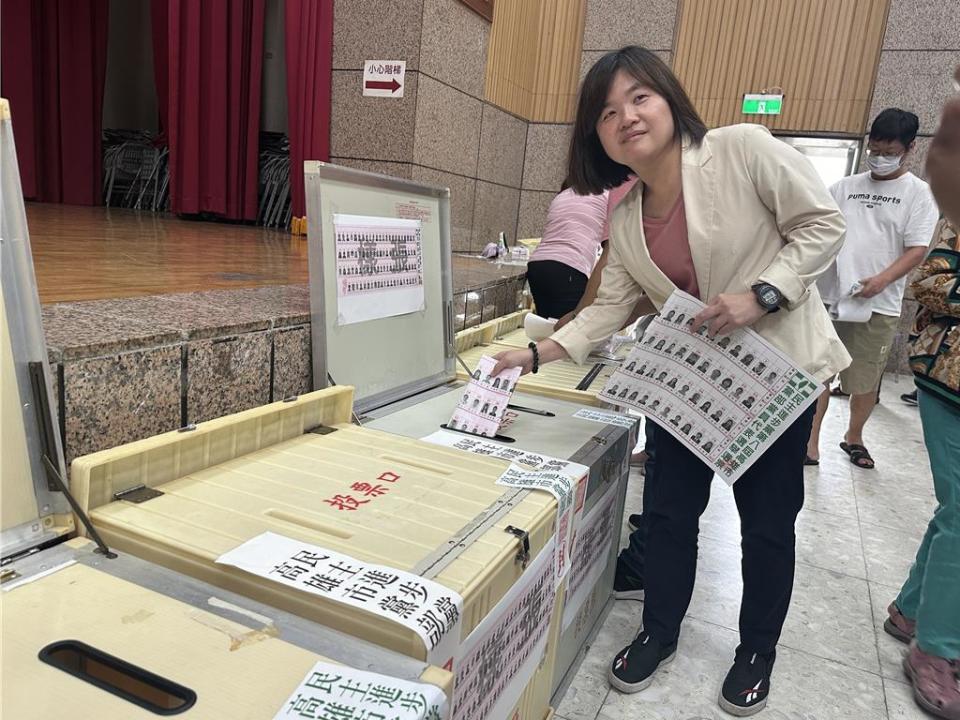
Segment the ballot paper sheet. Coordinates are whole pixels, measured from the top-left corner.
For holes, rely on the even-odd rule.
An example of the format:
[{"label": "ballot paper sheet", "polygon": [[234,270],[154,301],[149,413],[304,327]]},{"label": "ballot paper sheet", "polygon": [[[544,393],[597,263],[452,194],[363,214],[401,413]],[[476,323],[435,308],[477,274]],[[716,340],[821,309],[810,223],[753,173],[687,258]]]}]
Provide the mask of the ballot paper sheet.
[{"label": "ballot paper sheet", "polygon": [[601,391],[601,398],[615,404],[633,407],[657,422],[717,472],[727,482],[732,485],[818,397],[824,386],[750,328],[712,339],[704,327],[694,328],[694,318],[705,306],[697,299],[678,290],[668,299],[639,342]]},{"label": "ballot paper sheet", "polygon": [[521,371],[519,367],[507,369],[495,376],[491,373],[496,365],[496,360],[488,356],[482,356],[463,391],[448,425],[450,429],[488,437],[495,437],[503,420],[506,409],[520,376]]}]

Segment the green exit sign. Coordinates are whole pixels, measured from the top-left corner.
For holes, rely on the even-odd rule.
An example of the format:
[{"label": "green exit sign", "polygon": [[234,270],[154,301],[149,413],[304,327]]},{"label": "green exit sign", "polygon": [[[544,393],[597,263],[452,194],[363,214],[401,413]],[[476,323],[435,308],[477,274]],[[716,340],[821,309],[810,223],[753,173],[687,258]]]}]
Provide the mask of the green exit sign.
[{"label": "green exit sign", "polygon": [[783,94],[745,94],[743,99],[741,112],[744,114],[763,115],[780,115],[782,108]]}]

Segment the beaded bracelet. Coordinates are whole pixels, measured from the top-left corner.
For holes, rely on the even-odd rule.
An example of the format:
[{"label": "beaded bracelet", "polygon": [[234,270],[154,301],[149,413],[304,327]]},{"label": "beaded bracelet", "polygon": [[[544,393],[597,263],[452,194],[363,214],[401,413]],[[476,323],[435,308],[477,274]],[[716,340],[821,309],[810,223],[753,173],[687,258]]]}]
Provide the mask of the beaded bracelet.
[{"label": "beaded bracelet", "polygon": [[537,346],[535,342],[530,342],[527,347],[532,350],[533,356],[533,360],[532,373],[534,374],[538,373],[540,361],[539,356],[539,352]]}]

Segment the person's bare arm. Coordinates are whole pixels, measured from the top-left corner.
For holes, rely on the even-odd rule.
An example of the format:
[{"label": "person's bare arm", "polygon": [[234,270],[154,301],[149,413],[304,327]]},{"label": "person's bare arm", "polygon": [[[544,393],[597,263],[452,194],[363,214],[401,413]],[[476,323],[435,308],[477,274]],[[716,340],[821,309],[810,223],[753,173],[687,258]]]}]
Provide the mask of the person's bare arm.
[{"label": "person's bare arm", "polygon": [[906,275],[924,261],[927,251],[927,246],[909,247],[897,260],[896,260],[881,272],[876,275],[862,280],[862,289],[857,293],[857,297],[870,298],[876,296],[888,286]]},{"label": "person's bare arm", "polygon": [[[492,357],[498,362],[491,374],[494,377],[507,368],[520,367],[522,375],[530,373],[533,367],[533,351],[529,348],[498,352]],[[539,362],[540,366],[553,361],[568,358],[569,356],[564,348],[557,342],[548,338],[537,343],[537,348],[539,356]]]}]

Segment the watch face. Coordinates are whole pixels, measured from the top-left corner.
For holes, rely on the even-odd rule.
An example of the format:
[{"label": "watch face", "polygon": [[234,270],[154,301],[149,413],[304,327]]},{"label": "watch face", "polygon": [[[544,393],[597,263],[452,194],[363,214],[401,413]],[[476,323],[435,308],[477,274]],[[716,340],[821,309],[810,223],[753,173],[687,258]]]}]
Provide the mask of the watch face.
[{"label": "watch face", "polygon": [[769,287],[762,290],[761,296],[765,304],[770,305],[776,305],[780,299],[778,297],[779,293],[773,288]]}]

